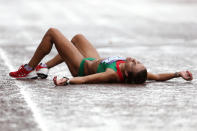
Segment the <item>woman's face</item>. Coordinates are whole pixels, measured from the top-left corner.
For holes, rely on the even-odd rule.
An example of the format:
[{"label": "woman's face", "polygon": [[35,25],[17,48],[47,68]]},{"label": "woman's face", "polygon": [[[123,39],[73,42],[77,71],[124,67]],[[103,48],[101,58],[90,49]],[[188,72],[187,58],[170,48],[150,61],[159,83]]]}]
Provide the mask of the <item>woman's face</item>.
[{"label": "woman's face", "polygon": [[145,67],[142,63],[141,63],[135,59],[130,57],[128,57],[126,58],[125,69],[125,76],[128,77],[128,72],[133,72],[131,73],[135,74],[140,71],[146,68]]}]

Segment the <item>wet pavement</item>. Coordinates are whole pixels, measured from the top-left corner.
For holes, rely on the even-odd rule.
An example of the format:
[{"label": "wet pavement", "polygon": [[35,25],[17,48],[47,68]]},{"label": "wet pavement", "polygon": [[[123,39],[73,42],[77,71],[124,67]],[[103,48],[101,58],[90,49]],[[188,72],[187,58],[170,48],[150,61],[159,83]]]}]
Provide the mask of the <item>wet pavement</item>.
[{"label": "wet pavement", "polygon": [[[22,0],[14,1],[0,0],[0,39],[0,122],[0,130],[5,131],[128,131],[132,130],[137,131],[152,131],[156,130],[167,131],[197,131],[197,81],[196,77],[197,71],[197,41],[196,37],[197,31],[197,1],[193,0],[178,0],[174,1],[166,0],[124,0],[120,1],[116,0],[110,0],[106,1],[102,0],[74,0],[70,1],[66,0],[45,0],[41,1],[37,0],[28,1]],[[72,85],[65,87],[55,87],[52,82],[53,75],[72,77],[64,63],[50,70],[49,77],[45,80],[19,80],[11,79],[8,75],[9,72],[17,69],[22,64],[26,63],[31,57],[45,32],[51,27],[55,27],[64,33],[67,38],[71,39],[75,34],[80,33],[84,34],[93,44],[98,50],[102,57],[118,55],[135,57],[145,64],[150,72],[157,73],[180,71],[190,69],[194,76],[193,82],[187,82],[181,79],[175,79],[165,82],[155,82],[149,81],[144,85],[106,84]],[[53,57],[57,52],[54,48],[51,53],[43,60],[44,62]]]}]

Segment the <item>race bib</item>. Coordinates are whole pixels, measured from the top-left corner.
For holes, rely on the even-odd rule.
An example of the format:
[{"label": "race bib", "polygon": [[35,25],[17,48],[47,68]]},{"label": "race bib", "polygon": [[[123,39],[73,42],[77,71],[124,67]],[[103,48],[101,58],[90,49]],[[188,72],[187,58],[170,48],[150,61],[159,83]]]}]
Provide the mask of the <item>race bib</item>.
[{"label": "race bib", "polygon": [[108,57],[101,61],[101,63],[110,64],[116,61],[121,60],[126,60],[126,58],[125,57],[115,56],[111,56],[113,57]]}]

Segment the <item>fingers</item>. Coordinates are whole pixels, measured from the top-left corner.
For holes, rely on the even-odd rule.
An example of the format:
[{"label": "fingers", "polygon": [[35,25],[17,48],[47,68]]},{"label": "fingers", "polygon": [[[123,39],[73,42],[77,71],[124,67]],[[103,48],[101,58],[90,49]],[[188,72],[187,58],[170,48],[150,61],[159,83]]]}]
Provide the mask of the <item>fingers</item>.
[{"label": "fingers", "polygon": [[183,71],[182,74],[182,78],[184,78],[184,79],[189,81],[193,79],[192,73],[188,71]]},{"label": "fingers", "polygon": [[53,79],[54,84],[57,85],[57,77],[56,75]]},{"label": "fingers", "polygon": [[188,71],[186,71],[188,76],[189,76],[190,80],[194,79],[193,78],[192,73]]},{"label": "fingers", "polygon": [[186,80],[189,81],[193,79],[192,74],[191,72],[187,71],[183,71],[181,72],[180,73],[181,77]]},{"label": "fingers", "polygon": [[62,78],[58,80],[57,81],[57,77],[56,75],[53,79],[54,84],[57,86],[64,86],[66,81],[69,79],[67,78]]}]

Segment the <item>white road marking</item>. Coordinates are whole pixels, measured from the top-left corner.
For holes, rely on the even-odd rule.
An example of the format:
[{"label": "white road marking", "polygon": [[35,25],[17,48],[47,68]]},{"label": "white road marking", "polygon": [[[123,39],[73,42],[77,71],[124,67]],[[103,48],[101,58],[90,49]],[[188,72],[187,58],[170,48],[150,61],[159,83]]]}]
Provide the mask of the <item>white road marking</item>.
[{"label": "white road marking", "polygon": [[[39,128],[43,131],[49,131],[49,129],[47,127],[46,121],[43,116],[42,116],[40,112],[36,106],[36,104],[32,101],[30,96],[28,92],[24,89],[26,88],[25,85],[24,85],[19,81],[16,80],[15,82],[18,87],[20,87],[20,91],[25,100],[27,104],[31,110],[36,123],[38,124],[38,128]],[[8,68],[10,72],[11,71],[16,70],[12,65],[8,57],[7,56],[6,52],[1,48],[0,49],[0,56],[3,60],[3,61]]]}]

